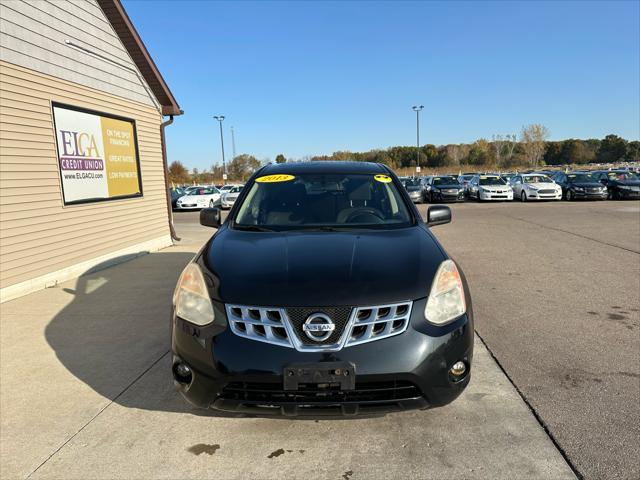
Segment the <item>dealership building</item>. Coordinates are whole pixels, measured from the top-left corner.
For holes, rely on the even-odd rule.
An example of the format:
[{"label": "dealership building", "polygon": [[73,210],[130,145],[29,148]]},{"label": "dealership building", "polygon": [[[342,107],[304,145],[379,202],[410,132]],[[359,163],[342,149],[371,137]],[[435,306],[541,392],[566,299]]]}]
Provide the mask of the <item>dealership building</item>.
[{"label": "dealership building", "polygon": [[172,244],[173,231],[168,191],[164,129],[182,112],[122,6],[119,0],[74,0],[50,2],[31,0],[0,0],[0,302],[79,276],[97,266],[103,267],[141,253],[161,249]]}]

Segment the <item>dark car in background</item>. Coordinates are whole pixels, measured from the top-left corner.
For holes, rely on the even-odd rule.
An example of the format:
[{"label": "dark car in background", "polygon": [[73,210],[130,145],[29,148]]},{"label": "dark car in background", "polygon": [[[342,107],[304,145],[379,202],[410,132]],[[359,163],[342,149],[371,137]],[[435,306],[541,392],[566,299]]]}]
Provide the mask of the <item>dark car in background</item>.
[{"label": "dark car in background", "polygon": [[593,177],[607,187],[608,191],[608,198],[613,199],[640,199],[640,179],[637,174],[627,170],[602,170],[590,172]]},{"label": "dark car in background", "polygon": [[421,183],[419,178],[409,178],[404,181],[404,186],[410,198],[413,203],[420,203],[424,202],[423,187]]},{"label": "dark car in background", "polygon": [[361,162],[313,162],[264,166],[249,180],[224,224],[220,225],[220,209],[204,209],[200,215],[202,225],[219,228],[183,272],[174,293],[172,315],[172,372],[177,389],[192,403],[201,407],[263,415],[347,416],[443,406],[456,399],[469,383],[473,349],[473,312],[465,277],[431,232],[429,227],[451,221],[451,209],[442,205],[429,206],[424,221],[392,171],[384,165]]},{"label": "dark car in background", "polygon": [[608,196],[608,189],[598,181],[588,172],[583,172],[579,171],[573,172],[566,172],[557,171],[553,177],[553,180],[562,187],[563,194],[563,198],[569,201],[579,199],[605,200]]},{"label": "dark car in background", "polygon": [[179,188],[171,188],[170,191],[172,209],[176,209],[176,203],[179,198],[185,195],[185,193],[183,189]]},{"label": "dark car in background", "polygon": [[452,176],[432,176],[427,179],[425,194],[425,199],[431,203],[442,202],[464,202],[465,198],[465,191],[463,186]]},{"label": "dark car in background", "polygon": [[458,182],[462,185],[465,192],[467,192],[469,184],[471,181],[476,175],[477,174],[465,174],[458,176]]}]

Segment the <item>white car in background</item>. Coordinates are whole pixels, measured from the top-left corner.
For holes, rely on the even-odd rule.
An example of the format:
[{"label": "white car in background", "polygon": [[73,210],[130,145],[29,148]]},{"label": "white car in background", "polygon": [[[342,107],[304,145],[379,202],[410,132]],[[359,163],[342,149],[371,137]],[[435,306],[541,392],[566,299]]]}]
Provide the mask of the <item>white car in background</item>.
[{"label": "white car in background", "polygon": [[235,185],[230,190],[225,193],[223,192],[221,196],[221,209],[230,209],[234,204],[241,192],[244,186],[242,185]]},{"label": "white car in background", "polygon": [[190,190],[188,194],[181,197],[176,201],[176,210],[187,210],[194,209],[211,208],[220,205],[221,194],[219,190],[212,186],[207,187],[201,187]]},{"label": "white car in background", "polygon": [[221,194],[223,194],[227,193],[233,188],[237,186],[239,186],[235,184],[226,184],[219,188]]},{"label": "white car in background", "polygon": [[472,178],[467,186],[467,194],[469,198],[474,198],[479,201],[498,200],[504,200],[509,201],[513,200],[513,192],[510,186],[498,175],[477,175]]},{"label": "white car in background", "polygon": [[511,185],[515,196],[524,202],[531,200],[562,200],[562,188],[545,174],[533,174],[518,174],[511,179]]}]

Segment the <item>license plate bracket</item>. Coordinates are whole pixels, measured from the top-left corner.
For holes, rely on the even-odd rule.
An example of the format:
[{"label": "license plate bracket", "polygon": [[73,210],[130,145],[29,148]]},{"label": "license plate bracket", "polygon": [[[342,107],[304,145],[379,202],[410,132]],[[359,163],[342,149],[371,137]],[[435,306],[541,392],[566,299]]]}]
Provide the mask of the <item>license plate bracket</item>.
[{"label": "license plate bracket", "polygon": [[303,363],[291,364],[285,367],[283,371],[284,385],[284,390],[299,390],[300,384],[328,384],[339,385],[340,390],[355,390],[355,365],[349,362],[322,362],[320,363]]}]

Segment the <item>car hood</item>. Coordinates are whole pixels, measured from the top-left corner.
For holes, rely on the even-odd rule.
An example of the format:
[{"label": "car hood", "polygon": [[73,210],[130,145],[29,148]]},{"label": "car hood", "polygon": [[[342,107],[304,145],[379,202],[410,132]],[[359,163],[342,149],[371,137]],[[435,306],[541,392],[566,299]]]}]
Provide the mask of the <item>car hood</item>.
[{"label": "car hood", "polygon": [[227,303],[261,306],[339,306],[372,305],[422,298],[428,295],[433,278],[440,263],[447,258],[431,234],[422,225],[398,230],[347,232],[250,232],[222,228],[204,250],[201,261],[213,276],[211,294],[214,299]]},{"label": "car hood", "polygon": [[539,189],[543,189],[556,188],[560,185],[552,182],[537,182],[539,183],[531,184],[524,184],[530,187],[534,187]]},{"label": "car hood", "polygon": [[479,188],[490,189],[488,190],[506,191],[510,191],[511,187],[507,185],[479,185]]}]

